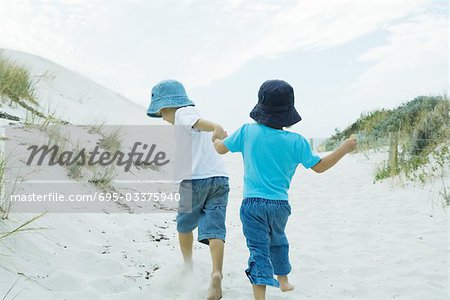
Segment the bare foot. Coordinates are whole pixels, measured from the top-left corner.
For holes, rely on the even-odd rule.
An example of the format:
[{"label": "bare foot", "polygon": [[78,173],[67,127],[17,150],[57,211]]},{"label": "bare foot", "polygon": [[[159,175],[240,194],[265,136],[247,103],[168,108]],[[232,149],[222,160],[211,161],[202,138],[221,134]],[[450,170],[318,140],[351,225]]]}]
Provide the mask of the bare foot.
[{"label": "bare foot", "polygon": [[280,276],[279,274],[278,279],[278,280],[280,284],[280,289],[282,292],[286,292],[291,291],[294,289],[294,285],[290,284],[286,275]]},{"label": "bare foot", "polygon": [[210,300],[218,300],[222,298],[222,290],[221,286],[222,276],[220,273],[216,273],[211,276],[211,282],[208,290],[208,294],[207,299]]}]

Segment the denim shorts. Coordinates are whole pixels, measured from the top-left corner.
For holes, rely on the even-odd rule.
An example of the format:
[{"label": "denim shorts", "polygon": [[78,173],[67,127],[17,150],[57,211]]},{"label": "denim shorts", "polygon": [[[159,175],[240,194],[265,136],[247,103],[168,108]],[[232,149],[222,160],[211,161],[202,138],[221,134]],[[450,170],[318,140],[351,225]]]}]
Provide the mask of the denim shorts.
[{"label": "denim shorts", "polygon": [[243,227],[243,231],[250,254],[248,262],[248,267],[245,272],[252,284],[257,285],[267,285],[279,287],[279,281],[274,279],[274,275],[287,275],[291,270],[291,266],[289,260],[289,244],[285,233],[285,229],[288,218],[291,213],[291,208],[287,200],[271,200],[259,198],[247,198],[243,200],[240,211],[240,216]]},{"label": "denim shorts", "polygon": [[211,178],[188,180],[182,181],[180,185],[180,200],[178,214],[176,218],[177,224],[177,231],[181,233],[188,233],[198,227],[198,241],[209,245],[209,239],[220,239],[225,241],[226,231],[225,225],[226,211],[228,200],[229,186],[227,177],[209,177]]}]

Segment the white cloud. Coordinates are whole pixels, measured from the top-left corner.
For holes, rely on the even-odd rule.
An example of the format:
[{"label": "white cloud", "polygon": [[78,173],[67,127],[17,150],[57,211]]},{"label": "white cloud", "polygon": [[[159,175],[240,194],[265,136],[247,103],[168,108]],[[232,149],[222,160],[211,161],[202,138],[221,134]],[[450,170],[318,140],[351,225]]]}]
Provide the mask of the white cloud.
[{"label": "white cloud", "polygon": [[346,1],[246,1],[214,2],[209,1],[169,2],[110,2],[92,1],[42,2],[29,0],[17,2],[1,2],[0,7],[0,28],[7,28],[0,33],[0,46],[8,47],[38,54],[76,70],[136,100],[145,100],[151,84],[162,78],[173,77],[184,81],[191,87],[205,85],[233,74],[249,62],[259,57],[275,56],[292,50],[330,47],[342,44],[373,31],[420,9],[429,1],[388,2]]},{"label": "white cloud", "polygon": [[[195,69],[197,74],[191,74],[189,78],[192,85],[204,85],[232,74],[245,64],[253,59],[263,56],[274,56],[297,49],[325,48],[340,45],[372,32],[391,22],[421,10],[428,1],[388,2],[347,1],[343,2],[319,1],[312,1],[304,0],[288,7],[283,7],[264,9],[259,4],[260,10],[247,3],[242,4],[235,8],[234,15],[236,20],[218,17],[216,21],[223,25],[215,32],[220,38],[214,38],[204,47],[200,53],[190,53],[191,66],[197,66]],[[241,19],[242,15],[247,9],[253,13],[244,14],[244,20]],[[183,71],[190,72],[192,68],[187,68]]]},{"label": "white cloud", "polygon": [[384,45],[370,49],[359,58],[362,61],[369,61],[374,63],[356,83],[352,88],[355,96],[369,95],[373,99],[378,99],[378,106],[387,105],[404,100],[408,100],[418,95],[425,95],[445,92],[448,88],[448,20],[446,15],[425,14],[411,19],[405,22],[388,27],[388,42]]},{"label": "white cloud", "polygon": [[448,91],[448,20],[446,15],[428,13],[413,17],[396,24],[386,26],[387,40],[383,45],[369,49],[357,59],[361,62],[372,64],[365,71],[361,77],[356,79],[354,84],[343,89],[343,94],[338,96],[326,105],[319,112],[313,111],[309,112],[311,119],[319,119],[324,120],[319,124],[309,123],[308,131],[316,134],[317,130],[331,134],[334,127],[342,129],[356,119],[361,113],[383,108],[393,108],[420,95],[434,95]]},{"label": "white cloud", "polygon": [[[380,107],[393,106],[420,94],[440,92],[448,87],[448,19],[442,12],[448,6],[436,8],[433,1],[314,1],[310,0],[292,1],[166,1],[99,1],[77,0],[62,2],[22,0],[18,1],[1,1],[0,6],[0,47],[7,47],[37,54],[75,70],[109,87],[142,104],[147,104],[150,87],[163,78],[175,78],[184,82],[189,89],[223,80],[241,70],[246,64],[265,57],[276,57],[291,51],[302,50],[313,51],[340,46],[374,32],[384,32],[387,40],[364,53],[355,63],[368,65],[364,75],[351,86],[342,87],[342,93],[325,105],[326,99],[321,99],[319,90],[316,101],[323,106],[320,111],[308,111],[309,120],[321,120],[320,124],[307,122],[302,126],[308,135],[324,135],[336,126],[340,126],[355,118],[360,112]],[[316,67],[327,69],[318,62]],[[244,121],[232,119],[234,123]]]},{"label": "white cloud", "polygon": [[[385,45],[373,48],[363,54],[360,58],[361,61],[376,61],[376,64],[369,69],[356,85],[368,85],[380,80],[385,81],[387,76],[392,75],[396,76],[414,73],[418,74],[421,70],[434,69],[443,65],[443,63],[448,62],[448,20],[446,16],[424,15],[412,19],[403,23],[391,26],[388,29],[389,34],[387,43]],[[443,82],[446,78],[442,78],[434,83]],[[430,83],[428,80],[423,83]]]}]

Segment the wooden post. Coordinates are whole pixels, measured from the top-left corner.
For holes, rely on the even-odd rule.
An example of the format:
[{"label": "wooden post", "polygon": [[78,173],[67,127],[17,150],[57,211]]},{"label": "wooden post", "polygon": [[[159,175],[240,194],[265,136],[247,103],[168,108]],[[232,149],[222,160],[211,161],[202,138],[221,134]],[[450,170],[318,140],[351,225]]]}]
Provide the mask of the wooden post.
[{"label": "wooden post", "polygon": [[390,167],[391,175],[392,176],[398,175],[398,138],[396,133],[389,133],[389,146],[390,144],[389,151],[389,163]]},{"label": "wooden post", "polygon": [[310,138],[310,147],[312,152],[314,152],[314,149],[313,138]]}]

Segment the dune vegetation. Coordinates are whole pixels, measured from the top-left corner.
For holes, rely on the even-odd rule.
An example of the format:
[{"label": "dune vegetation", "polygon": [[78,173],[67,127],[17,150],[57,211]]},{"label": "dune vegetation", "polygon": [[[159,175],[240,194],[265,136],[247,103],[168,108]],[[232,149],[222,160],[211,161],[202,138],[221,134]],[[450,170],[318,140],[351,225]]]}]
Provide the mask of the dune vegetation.
[{"label": "dune vegetation", "polygon": [[[59,123],[62,121],[54,116],[52,112],[45,113],[40,109],[39,102],[37,98],[37,91],[39,84],[42,80],[48,80],[53,77],[47,72],[43,74],[33,76],[25,66],[19,64],[14,60],[6,56],[0,51],[0,106],[7,105],[14,107],[21,106],[27,113],[27,120],[32,119],[35,121],[42,119],[55,123]],[[4,112],[0,112],[2,118],[18,121],[21,119]]]},{"label": "dune vegetation", "polygon": [[[375,176],[375,180],[382,180],[389,177],[401,175],[408,179],[425,182],[432,177],[439,176],[448,168],[450,160],[449,142],[450,138],[450,99],[446,96],[420,96],[392,110],[383,109],[364,114],[355,122],[342,131],[338,131],[328,140],[323,145],[324,150],[329,151],[333,149],[347,137],[354,133],[358,138],[359,151],[389,147],[391,151],[395,150],[394,165],[388,160],[380,166]],[[450,205],[450,200],[447,192],[444,187],[442,194],[446,206]]]},{"label": "dune vegetation", "polygon": [[6,57],[0,52],[0,96],[3,101],[13,101],[17,103],[37,104],[35,93],[35,87],[36,83],[32,78],[28,70],[24,67],[19,65],[14,61]]},{"label": "dune vegetation", "polygon": [[[66,121],[54,111],[48,108],[46,112],[39,104],[39,97],[37,93],[40,81],[44,79],[52,79],[48,72],[41,75],[32,75],[28,69],[6,56],[0,50],[0,107],[17,107],[25,110],[26,113],[23,119],[4,112],[0,111],[0,117],[6,119],[21,122],[26,130],[33,128],[37,128],[48,136],[48,145],[57,145],[60,152],[78,147],[76,141],[71,142],[64,129],[64,125],[70,124]],[[104,168],[98,167],[90,169],[82,165],[77,164],[67,168],[67,176],[75,180],[80,180],[84,177],[88,176],[88,181],[92,183],[103,190],[111,188],[111,181],[115,174],[113,169]],[[10,201],[7,201],[8,196],[5,191],[5,171],[7,167],[7,154],[0,148],[0,221],[8,218],[11,207]],[[103,131],[103,123],[93,127],[95,130],[88,132],[101,138],[100,143],[102,148],[109,149],[119,149],[121,145],[120,142],[119,130],[107,135]],[[0,239],[10,235],[11,232],[2,235],[0,229]],[[26,226],[37,218],[32,218],[30,221],[22,225]],[[20,226],[12,233],[22,231]],[[6,136],[1,138],[5,140]]]},{"label": "dune vegetation", "polygon": [[[29,112],[39,117],[43,118],[47,117],[38,110],[39,106],[36,95],[36,91],[39,81],[48,77],[49,74],[45,74],[35,77],[32,76],[27,68],[19,64],[13,60],[7,57],[0,51],[0,104],[6,104],[10,106],[20,106]],[[7,119],[17,120],[17,117],[6,114]]]}]

